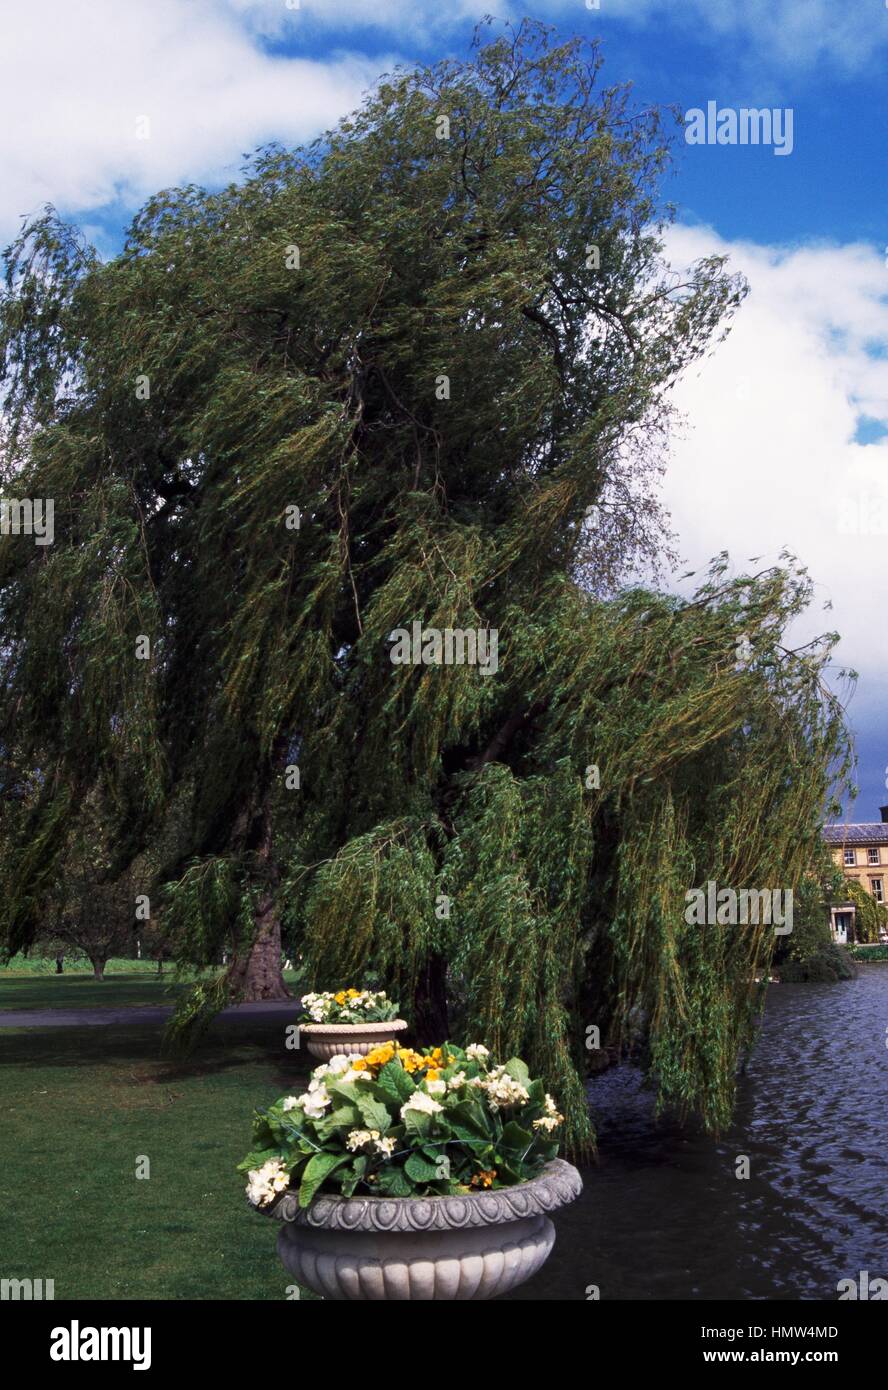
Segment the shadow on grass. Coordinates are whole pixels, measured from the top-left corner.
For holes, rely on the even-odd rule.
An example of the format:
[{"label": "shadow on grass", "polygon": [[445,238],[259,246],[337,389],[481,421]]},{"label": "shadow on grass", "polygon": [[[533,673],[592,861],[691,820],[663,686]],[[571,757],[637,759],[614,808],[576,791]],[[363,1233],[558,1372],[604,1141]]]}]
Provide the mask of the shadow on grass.
[{"label": "shadow on grass", "polygon": [[14,1070],[117,1068],[140,1065],[144,1085],[214,1077],[240,1068],[246,1063],[262,1063],[273,1070],[283,1092],[303,1084],[313,1063],[307,1055],[286,1049],[283,1026],[243,1017],[213,1024],[192,1055],[182,1058],[162,1054],[162,1026],[155,1025],[49,1029],[5,1029],[0,1032],[0,1087],[4,1071]]}]

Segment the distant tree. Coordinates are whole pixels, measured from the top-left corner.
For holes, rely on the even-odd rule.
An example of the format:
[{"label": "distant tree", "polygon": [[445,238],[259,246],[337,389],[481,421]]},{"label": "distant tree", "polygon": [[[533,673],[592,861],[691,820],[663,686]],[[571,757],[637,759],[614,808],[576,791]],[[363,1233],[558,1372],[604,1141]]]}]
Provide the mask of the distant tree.
[{"label": "distant tree", "polygon": [[133,952],[132,926],[124,914],[126,904],[122,898],[119,884],[113,888],[106,885],[98,887],[90,881],[76,878],[71,882],[69,899],[53,922],[51,928],[52,937],[75,951],[81,952],[89,959],[96,979],[102,980],[108,960],[115,956],[130,957]]},{"label": "distant tree", "polygon": [[[421,1037],[483,1039],[498,1052],[523,1051],[561,1097],[577,1149],[590,1140],[582,1077],[591,1027],[617,1037],[628,1013],[646,1018],[660,1098],[722,1125],[730,1114],[737,1052],[752,1031],[749,971],[770,953],[769,935],[687,928],[683,892],[701,876],[789,886],[802,874],[843,744],[842,716],[821,679],[829,643],[788,651],[781,634],[811,596],[807,578],[788,564],[731,583],[722,558],[689,602],[641,589],[606,595],[665,541],[654,491],[676,378],[712,346],[744,292],[715,257],[678,276],[663,262],[659,181],[669,165],[669,134],[658,111],[634,109],[628,89],[601,86],[598,48],[526,24],[458,61],[388,78],[338,130],[303,152],[261,151],[240,184],[214,194],[191,186],[154,197],[132,223],[123,252],[104,265],[50,214],[28,227],[9,252],[0,333],[7,422],[6,471],[25,496],[55,498],[55,544],[40,548],[11,536],[0,546],[0,739],[14,737],[19,768],[40,768],[39,790],[13,842],[0,927],[9,948],[29,941],[57,888],[66,824],[93,787],[113,808],[115,866],[121,871],[179,815],[187,831],[166,866],[166,918],[181,960],[202,965],[231,952],[229,967],[179,1020],[184,1028],[230,997],[282,998],[281,917],[317,984],[358,980],[371,969],[401,998]],[[393,634],[417,625],[434,633],[496,630],[497,673],[468,664],[392,664]]]},{"label": "distant tree", "polygon": [[65,850],[58,861],[59,883],[57,890],[46,898],[46,912],[38,931],[38,940],[43,940],[56,954],[59,945],[88,958],[97,980],[103,980],[106,963],[115,956],[128,958],[134,956],[136,879],[131,869],[112,877],[112,862],[101,842],[99,824],[90,807],[85,807],[70,827]]}]

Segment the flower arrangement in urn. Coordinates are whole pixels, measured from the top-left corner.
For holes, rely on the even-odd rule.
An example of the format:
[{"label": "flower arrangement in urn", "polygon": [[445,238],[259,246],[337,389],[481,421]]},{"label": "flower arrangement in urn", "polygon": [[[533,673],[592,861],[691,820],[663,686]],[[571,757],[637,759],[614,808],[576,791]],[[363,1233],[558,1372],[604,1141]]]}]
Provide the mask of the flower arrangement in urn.
[{"label": "flower arrangement in urn", "polygon": [[381,1043],[393,1038],[407,1027],[407,1023],[398,1017],[398,1004],[389,999],[384,991],[360,990],[353,987],[334,992],[309,993],[302,997],[299,1016],[300,1034],[305,1034],[308,1050],[314,1056],[324,1060],[343,1053],[365,1054]]},{"label": "flower arrangement in urn", "polygon": [[555,1233],[545,1213],[578,1195],[580,1183],[575,1168],[556,1159],[562,1117],[554,1100],[518,1057],[496,1066],[484,1045],[448,1045],[417,1051],[389,1041],[365,1054],[338,1055],[314,1070],[304,1094],[284,1097],[254,1116],[254,1149],[238,1168],[247,1174],[249,1202],[283,1220],[278,1247],[288,1269],[310,1287],[333,1298],[487,1298],[527,1278],[547,1258]]}]

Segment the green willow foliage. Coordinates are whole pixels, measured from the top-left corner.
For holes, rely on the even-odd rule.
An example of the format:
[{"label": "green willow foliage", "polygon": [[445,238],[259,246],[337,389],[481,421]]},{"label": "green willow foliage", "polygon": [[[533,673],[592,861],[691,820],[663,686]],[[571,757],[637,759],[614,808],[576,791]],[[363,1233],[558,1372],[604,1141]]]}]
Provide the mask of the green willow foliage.
[{"label": "green willow foliage", "polygon": [[836,895],[835,902],[847,901],[856,905],[855,924],[855,935],[857,943],[878,943],[880,939],[880,930],[888,924],[888,914],[884,905],[879,903],[860,883],[845,878],[842,891]]},{"label": "green willow foliage", "polygon": [[[663,262],[658,187],[670,154],[659,113],[633,110],[627,90],[602,86],[598,50],[528,24],[455,63],[389,77],[338,130],[305,151],[262,150],[235,187],[163,192],[136,216],[121,254],[102,264],[47,212],[9,250],[0,325],[5,421],[2,474],[18,496],[55,498],[55,545],[9,536],[0,541],[0,743],[22,794],[7,800],[1,938],[11,951],[30,940],[55,892],[64,825],[88,793],[102,794],[121,873],[146,846],[170,843],[157,879],[167,885],[163,923],[183,962],[205,963],[231,950],[229,971],[194,1003],[200,1020],[226,996],[271,997],[280,989],[280,921],[319,989],[376,975],[414,1020],[420,1038],[476,1038],[528,1061],[562,1103],[575,1151],[591,1139],[582,1081],[589,1027],[612,1039],[640,1025],[662,1098],[719,1125],[729,1117],[737,1052],[751,1035],[750,973],[771,949],[766,933],[684,926],[683,891],[710,876],[732,884],[792,886],[802,873],[844,745],[840,711],[822,685],[829,641],[792,653],[780,635],[810,597],[806,577],[789,565],[730,582],[722,560],[691,602],[633,589],[607,601],[600,592],[661,542],[652,488],[676,376],[711,347],[744,292],[716,257],[678,277]],[[499,630],[499,671],[391,664],[389,634],[411,625]],[[150,638],[150,660],[135,659],[138,638]],[[755,656],[737,669],[741,636]]]}]

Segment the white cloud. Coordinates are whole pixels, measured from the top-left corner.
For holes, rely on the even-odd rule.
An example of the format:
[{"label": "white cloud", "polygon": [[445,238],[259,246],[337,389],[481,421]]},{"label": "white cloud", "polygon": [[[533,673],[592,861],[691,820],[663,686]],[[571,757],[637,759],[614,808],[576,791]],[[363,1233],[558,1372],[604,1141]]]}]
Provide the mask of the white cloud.
[{"label": "white cloud", "polygon": [[[679,266],[709,252],[728,253],[733,268],[744,272],[752,287],[727,341],[676,389],[676,403],[687,419],[666,475],[664,493],[684,558],[695,567],[725,548],[739,569],[747,569],[750,556],[772,563],[785,545],[807,565],[816,584],[816,607],[798,628],[802,640],[833,627],[842,634],[837,660],[860,671],[861,684],[852,709],[868,724],[888,691],[888,626],[884,618],[884,579],[888,534],[888,440],[865,445],[853,439],[862,415],[888,423],[888,267],[874,248],[865,245],[821,246],[791,250],[724,242],[712,230],[677,228],[669,235],[669,257]],[[823,613],[819,604],[831,599],[833,611]]]},{"label": "white cloud", "polygon": [[[850,71],[863,65],[888,44],[888,10],[876,0],[680,0],[600,0],[601,19],[614,17],[640,24],[663,21],[682,24],[699,36],[709,30],[712,36],[734,46],[738,42],[748,45],[760,65],[810,66],[822,60]],[[564,11],[571,0],[543,0],[550,8]]]},{"label": "white cloud", "polygon": [[[821,60],[850,71],[860,67],[888,44],[888,13],[878,0],[600,0],[596,6],[581,0],[535,0],[532,4],[503,0],[492,8],[498,19],[515,21],[528,13],[537,18],[557,21],[566,34],[597,27],[604,32],[613,20],[641,26],[668,25],[732,46],[747,45],[760,65],[811,66]],[[383,30],[410,36],[411,41],[431,40],[481,20],[491,7],[476,0],[438,0],[434,3],[411,0],[299,0],[298,9],[288,8],[288,0],[225,0],[231,10],[265,32],[280,33],[296,18],[308,28]]]},{"label": "white cloud", "polygon": [[[0,125],[4,133],[0,170],[0,236],[7,239],[20,218],[50,201],[74,212],[88,212],[116,199],[132,207],[157,188],[188,179],[228,178],[235,175],[242,153],[273,137],[293,144],[330,126],[354,105],[385,63],[345,54],[322,59],[270,56],[220,0],[90,0],[89,5],[72,5],[69,0],[34,0],[5,14],[0,49]],[[150,118],[150,139],[137,139],[139,117]]]},{"label": "white cloud", "polygon": [[[4,134],[0,166],[0,241],[7,239],[23,216],[49,200],[86,217],[116,200],[131,209],[158,187],[191,179],[210,181],[233,176],[241,153],[272,137],[294,144],[334,124],[397,56],[323,50],[332,36],[359,46],[370,28],[409,56],[452,40],[461,54],[486,7],[476,0],[417,5],[415,0],[301,0],[297,10],[282,0],[95,0],[84,6],[66,0],[32,0],[4,14],[0,61],[0,120]],[[751,53],[791,65],[825,59],[853,68],[888,42],[888,11],[876,5],[819,0],[685,0],[601,0],[600,11],[588,11],[582,0],[535,0],[533,14],[557,20],[565,32],[589,32],[615,21],[637,25],[683,25],[721,41],[740,65]],[[499,19],[516,18],[525,9],[512,1],[496,6]],[[150,117],[150,139],[137,139],[138,117]]]},{"label": "white cloud", "polygon": [[[293,36],[299,32],[299,25],[308,32],[318,29],[386,31],[399,37],[408,36],[414,42],[430,41],[455,30],[463,30],[468,37],[472,29],[490,10],[477,0],[297,0],[223,0],[224,4],[257,31],[276,36]],[[516,18],[510,3],[500,3],[495,8],[498,21]],[[543,0],[533,8],[538,11],[561,7],[558,0]]]}]

